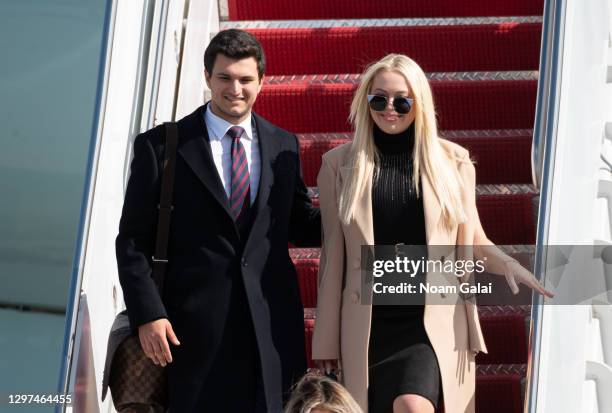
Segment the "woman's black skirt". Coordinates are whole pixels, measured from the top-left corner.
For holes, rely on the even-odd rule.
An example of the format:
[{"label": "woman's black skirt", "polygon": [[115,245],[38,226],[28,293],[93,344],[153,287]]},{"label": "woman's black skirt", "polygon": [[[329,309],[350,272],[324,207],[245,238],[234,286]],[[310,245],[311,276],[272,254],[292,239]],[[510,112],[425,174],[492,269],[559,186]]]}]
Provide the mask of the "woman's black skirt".
[{"label": "woman's black skirt", "polygon": [[393,402],[398,396],[406,394],[416,394],[427,398],[437,409],[441,391],[441,383],[439,367],[436,356],[425,331],[423,324],[423,306],[378,306],[373,306],[369,347],[369,372],[368,407],[370,413],[392,413]]}]

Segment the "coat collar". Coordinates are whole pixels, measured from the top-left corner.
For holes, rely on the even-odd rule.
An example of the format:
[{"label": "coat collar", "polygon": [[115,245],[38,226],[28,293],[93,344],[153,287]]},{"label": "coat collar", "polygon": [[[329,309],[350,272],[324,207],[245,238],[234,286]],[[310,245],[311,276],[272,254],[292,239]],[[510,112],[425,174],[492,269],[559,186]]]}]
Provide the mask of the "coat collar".
[{"label": "coat collar", "polygon": [[256,218],[266,207],[271,189],[274,183],[273,163],[279,150],[279,139],[276,138],[277,127],[256,114],[252,113],[260,147],[261,167],[260,178],[258,192],[256,199],[256,214],[245,249],[246,250],[252,242],[253,234],[265,232],[265,228],[259,228],[260,225],[264,225],[264,221]]},{"label": "coat collar", "polygon": [[258,136],[260,146],[261,168],[260,180],[258,194],[258,212],[266,205],[271,188],[274,182],[273,163],[275,159],[275,155],[279,153],[279,139],[276,137],[277,127],[253,112],[253,117]]},{"label": "coat collar", "polygon": [[188,165],[216,200],[223,208],[229,217],[232,217],[228,199],[215,167],[207,129],[204,119],[204,111],[207,109],[205,104],[179,122],[179,137],[180,141],[178,151]]}]

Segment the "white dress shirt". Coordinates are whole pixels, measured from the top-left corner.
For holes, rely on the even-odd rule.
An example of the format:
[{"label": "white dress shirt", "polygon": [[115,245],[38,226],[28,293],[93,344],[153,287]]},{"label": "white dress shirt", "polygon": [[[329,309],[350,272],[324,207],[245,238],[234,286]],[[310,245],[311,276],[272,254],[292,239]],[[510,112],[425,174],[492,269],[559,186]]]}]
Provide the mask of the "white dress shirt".
[{"label": "white dress shirt", "polygon": [[228,199],[231,197],[231,169],[232,165],[231,152],[231,145],[232,141],[230,137],[226,135],[227,131],[233,126],[241,126],[245,131],[240,140],[244,147],[247,160],[247,164],[250,176],[250,200],[252,205],[257,195],[261,169],[261,163],[259,145],[256,131],[252,126],[252,119],[251,115],[238,125],[234,125],[216,115],[212,112],[209,103],[204,115],[214,162]]}]

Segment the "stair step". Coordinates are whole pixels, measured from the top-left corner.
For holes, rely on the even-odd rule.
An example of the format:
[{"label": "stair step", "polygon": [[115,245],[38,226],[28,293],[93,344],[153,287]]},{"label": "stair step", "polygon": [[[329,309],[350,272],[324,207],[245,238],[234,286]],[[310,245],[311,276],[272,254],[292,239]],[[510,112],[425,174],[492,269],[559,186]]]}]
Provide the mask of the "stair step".
[{"label": "stair step", "polygon": [[477,185],[477,207],[481,223],[487,235],[492,242],[498,245],[523,244],[535,244],[536,220],[533,203],[533,199],[536,194],[534,187],[530,185]]},{"label": "stair step", "polygon": [[[457,143],[470,151],[471,158],[475,162],[477,183],[482,184],[505,183],[528,183],[532,182],[530,161],[532,137],[532,130],[524,129],[520,130],[484,130],[462,131],[443,131],[439,134],[445,138]],[[333,133],[331,134],[302,134],[298,135],[300,143],[300,156],[304,181],[307,186],[314,186],[321,164],[321,156],[331,149],[352,139],[352,133]]]},{"label": "stair step", "polygon": [[[476,189],[477,197],[477,207],[480,219],[486,234],[492,242],[498,245],[529,244],[535,244],[535,220],[533,204],[533,199],[537,192],[533,185],[519,184],[514,185],[501,184],[497,185],[477,185]],[[318,188],[312,186],[309,190],[314,205],[319,207],[319,199]]]},{"label": "stair step", "polygon": [[477,375],[476,380],[476,411],[480,413],[523,413],[523,399],[521,381],[522,377],[518,374],[508,374],[506,375]]},{"label": "stair step", "polygon": [[480,353],[476,359],[477,363],[481,364],[526,363],[527,359],[527,340],[525,328],[525,316],[518,314],[509,314],[505,315],[481,315],[480,320],[486,345],[488,349],[488,354]]},{"label": "stair step", "polygon": [[[518,318],[514,315],[512,321],[509,316],[500,316],[499,319],[493,319],[481,318],[480,320],[485,340],[489,353],[487,354],[480,353],[475,360],[479,364],[497,364],[501,365],[509,363],[526,363],[527,359],[527,343],[525,335],[524,318]],[[306,342],[305,342],[309,367],[314,367],[313,363],[311,359],[312,351],[312,332],[314,328],[315,319],[305,319],[305,330]],[[501,325],[505,326],[503,331],[498,328]]]},{"label": "stair step", "polygon": [[274,19],[326,19],[359,18],[425,17],[444,17],[497,16],[541,15],[543,11],[543,0],[524,0],[502,1],[479,0],[463,1],[459,2],[455,0],[386,0],[383,6],[379,3],[368,0],[311,0],[307,2],[297,2],[289,0],[276,0],[263,2],[259,0],[228,0],[229,18],[235,20]]},{"label": "stair step", "polygon": [[[512,370],[506,369],[502,366],[511,365],[520,365],[527,362],[527,343],[525,335],[525,324],[524,317],[516,315],[502,315],[494,317],[486,316],[480,318],[481,326],[489,354],[480,353],[475,360],[478,365],[493,366],[497,368],[489,367],[485,369],[481,369],[480,374],[487,375],[499,375],[501,371],[504,375],[517,374]],[[305,339],[306,353],[309,367],[314,367],[312,360],[312,334],[314,329],[315,319],[305,317],[304,321],[305,325]]]},{"label": "stair step", "polygon": [[523,378],[526,376],[527,368],[527,364],[478,364],[476,370],[478,375],[484,376],[487,375],[495,375],[499,376],[510,375],[517,375]]},{"label": "stair step", "polygon": [[461,26],[484,25],[496,25],[512,23],[516,24],[523,23],[543,23],[542,15],[526,15],[524,16],[509,16],[451,17],[402,18],[372,18],[350,19],[301,19],[279,20],[246,20],[224,21],[220,23],[220,30],[231,29],[231,28],[244,30],[257,29],[304,29],[362,27],[380,27],[393,28],[408,26]]},{"label": "stair step", "polygon": [[[346,73],[361,73],[367,65],[391,53],[400,53],[412,57],[426,72],[538,70],[541,30],[540,17],[526,18],[510,19],[466,19],[384,20],[363,20],[339,22],[327,21],[322,25],[315,21],[295,22],[246,22],[226,23],[223,27],[245,28],[259,39],[266,53],[266,71],[267,75]],[[268,26],[277,28],[249,28],[249,26],[260,27]]]},{"label": "stair step", "polygon": [[[537,85],[537,72],[486,72],[484,73],[455,73],[433,74],[429,76],[434,96],[440,129],[446,130],[505,129],[529,129],[533,127]],[[360,76],[344,75],[329,76],[273,77],[266,81],[255,105],[255,112],[281,127],[295,133],[350,132],[350,126],[347,121],[350,103]]]},{"label": "stair step", "polygon": [[[531,305],[483,305],[479,305],[477,308],[480,317],[504,316],[511,315],[519,315],[529,320],[531,312]],[[304,319],[316,319],[316,308],[304,307]]]},{"label": "stair step", "polygon": [[[320,248],[290,248],[289,252],[297,272],[298,282],[300,291],[301,301],[307,313],[306,317],[314,317],[314,313],[309,312],[309,308],[315,308],[317,304],[318,274],[320,259]],[[492,305],[488,304],[479,306],[479,313],[482,318],[493,318],[499,316],[517,316],[523,319],[530,316],[531,306],[523,305]],[[531,245],[527,246],[503,245],[499,247],[506,253],[521,261],[521,254],[533,255],[535,247]],[[520,249],[524,251],[521,252],[515,252]]]}]

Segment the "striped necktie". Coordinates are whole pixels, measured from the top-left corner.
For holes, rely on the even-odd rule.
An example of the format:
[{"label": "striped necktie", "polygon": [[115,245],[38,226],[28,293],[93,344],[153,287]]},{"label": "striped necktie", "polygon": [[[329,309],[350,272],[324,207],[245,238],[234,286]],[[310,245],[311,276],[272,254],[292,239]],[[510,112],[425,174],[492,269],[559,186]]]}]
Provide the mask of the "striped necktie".
[{"label": "striped necktie", "polygon": [[231,184],[230,207],[235,220],[250,206],[250,178],[245,150],[240,140],[245,131],[242,127],[234,126],[228,130],[227,135],[232,139],[231,152],[232,163],[231,174]]}]

